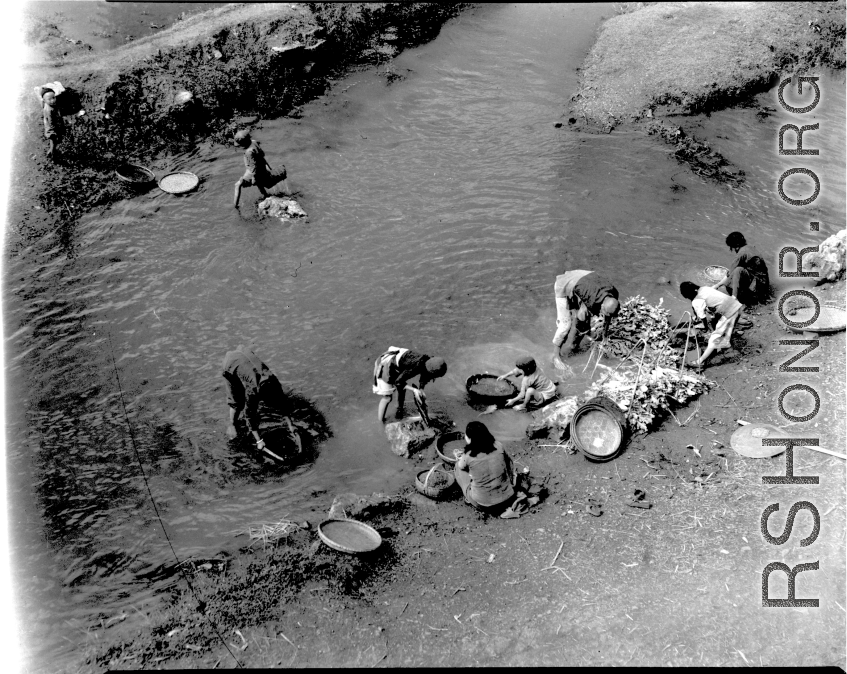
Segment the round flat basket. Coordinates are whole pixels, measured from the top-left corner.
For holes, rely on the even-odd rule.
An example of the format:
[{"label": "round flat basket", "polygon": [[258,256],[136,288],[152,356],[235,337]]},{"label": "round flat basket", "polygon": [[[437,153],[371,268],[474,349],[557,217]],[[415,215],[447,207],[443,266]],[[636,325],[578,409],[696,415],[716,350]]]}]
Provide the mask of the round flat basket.
[{"label": "round flat basket", "polygon": [[792,437],[786,431],[770,424],[750,424],[739,428],[731,435],[730,445],[738,454],[750,458],[769,458],[777,455],[785,451],[786,445],[764,446],[761,441],[766,438],[779,438]]},{"label": "round flat basket", "polygon": [[[801,332],[831,333],[843,330],[847,327],[847,312],[843,308],[830,305],[821,305],[819,314],[813,323],[807,326],[800,327],[788,326],[795,332]],[[810,305],[799,308],[794,315],[789,314],[789,319],[796,324],[812,318],[814,315],[814,307]]]},{"label": "round flat basket", "polygon": [[374,529],[368,525],[354,520],[346,519],[331,519],[323,521],[318,527],[318,535],[325,544],[334,549],[351,554],[357,554],[376,550],[380,545],[382,541],[380,534]]},{"label": "round flat basket", "polygon": [[705,267],[702,273],[703,277],[710,283],[715,283],[722,280],[727,276],[728,270],[726,267],[715,265],[711,265],[706,267]]},{"label": "round flat basket", "polygon": [[188,172],[174,172],[166,175],[158,181],[159,186],[162,190],[171,194],[181,194],[189,192],[196,188],[199,183],[199,179],[195,174]]},{"label": "round flat basket", "polygon": [[464,439],[464,433],[460,432],[450,432],[439,435],[436,441],[436,452],[439,458],[446,464],[453,465],[457,462],[459,456],[463,453],[465,444]]},{"label": "round flat basket", "polygon": [[421,493],[431,498],[436,499],[441,498],[447,494],[450,489],[455,483],[455,477],[452,472],[448,472],[445,468],[436,466],[432,469],[425,470],[418,473],[415,480],[415,488]]},{"label": "round flat basket", "polygon": [[466,382],[466,388],[469,398],[474,402],[484,404],[503,404],[508,400],[517,394],[517,388],[509,380],[498,380],[497,376],[489,374],[475,374],[468,378]]},{"label": "round flat basket", "polygon": [[150,170],[141,166],[133,164],[125,164],[115,169],[115,174],[118,179],[124,182],[138,186],[150,184],[156,181],[155,174]]},{"label": "round flat basket", "polygon": [[578,449],[590,460],[600,462],[608,461],[618,456],[623,449],[626,430],[626,419],[624,414],[614,402],[604,397],[596,397],[582,406],[575,412],[570,425],[571,436]]}]

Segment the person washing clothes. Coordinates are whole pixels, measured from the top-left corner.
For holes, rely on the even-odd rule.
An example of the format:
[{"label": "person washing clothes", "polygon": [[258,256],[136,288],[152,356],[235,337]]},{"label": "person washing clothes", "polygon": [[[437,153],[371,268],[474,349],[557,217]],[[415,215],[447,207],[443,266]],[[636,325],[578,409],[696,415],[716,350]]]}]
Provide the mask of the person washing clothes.
[{"label": "person washing clothes", "polygon": [[730,347],[732,334],[737,320],[743,315],[743,305],[735,298],[709,286],[699,286],[687,281],[680,284],[680,292],[683,297],[691,301],[692,308],[695,314],[702,323],[703,327],[711,332],[706,350],[696,361],[685,363],[699,368],[712,356],[715,351],[721,351]]},{"label": "person washing clothes", "polygon": [[64,121],[56,106],[56,94],[52,91],[47,91],[42,95],[43,105],[43,115],[44,133],[45,137],[48,141],[48,150],[47,155],[51,160],[55,161],[56,146],[61,140],[64,135]]},{"label": "person washing clothes", "polygon": [[274,173],[266,160],[265,155],[258,142],[252,139],[251,134],[244,129],[236,133],[234,137],[234,143],[240,147],[244,148],[244,160],[246,169],[244,174],[235,184],[234,202],[233,206],[238,209],[242,187],[256,186],[264,199],[269,196],[267,190],[282,182],[286,195],[291,193],[287,181],[287,172],[284,166]]},{"label": "person washing clothes", "polygon": [[619,312],[620,308],[618,291],[611,282],[595,272],[584,270],[573,270],[557,276],[554,289],[557,311],[557,330],[553,339],[554,348],[553,363],[561,369],[565,369],[561,359],[571,354],[578,346],[583,337],[590,332],[590,316],[603,316],[603,325],[600,339],[604,340],[612,318]]},{"label": "person washing clothes", "polygon": [[260,419],[258,409],[260,402],[282,414],[299,454],[302,450],[300,439],[287,414],[288,402],[279,381],[267,365],[249,348],[238,346],[236,350],[227,352],[224,359],[222,374],[227,383],[227,403],[230,409],[229,422],[226,433],[231,440],[237,436],[236,424],[243,411],[247,427],[252,434],[257,444],[257,449],[272,454],[267,448],[259,432]]},{"label": "person washing clothes", "polygon": [[530,406],[539,407],[556,397],[557,393],[556,384],[538,370],[535,360],[529,355],[516,360],[516,368],[498,377],[498,380],[504,380],[512,376],[522,376],[519,394],[505,402],[505,407],[514,407],[515,410],[522,411],[527,410]]},{"label": "person washing clothes", "polygon": [[736,255],[727,272],[727,276],[711,287],[719,290],[726,287],[731,295],[745,305],[749,306],[767,301],[770,294],[769,270],[761,255],[752,245],[748,244],[743,234],[737,231],[729,234],[726,238],[726,244]]},{"label": "person washing clothes", "polygon": [[487,427],[481,421],[471,421],[466,425],[465,436],[466,445],[464,452],[458,459],[454,468],[454,474],[464,496],[465,502],[482,512],[506,519],[519,517],[526,510],[526,506],[536,505],[540,499],[536,496],[528,498],[523,492],[515,489],[517,475],[511,459],[502,446],[491,434]]},{"label": "person washing clothes", "polygon": [[[447,363],[440,357],[432,357],[409,349],[390,346],[388,350],[375,360],[373,375],[373,393],[382,396],[378,406],[378,418],[381,423],[385,422],[386,411],[395,391],[398,395],[396,417],[401,418],[403,414],[406,390],[411,390],[418,404],[425,412],[425,395],[423,391],[426,384],[444,375],[447,370]],[[408,381],[419,376],[418,385]]]}]

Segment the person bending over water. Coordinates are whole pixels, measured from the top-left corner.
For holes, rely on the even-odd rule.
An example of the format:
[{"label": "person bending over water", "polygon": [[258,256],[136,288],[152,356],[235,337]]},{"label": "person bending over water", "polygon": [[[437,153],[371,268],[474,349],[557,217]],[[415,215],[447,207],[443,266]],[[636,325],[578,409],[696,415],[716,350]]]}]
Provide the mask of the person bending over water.
[{"label": "person bending over water", "polygon": [[531,357],[525,356],[516,360],[516,368],[498,377],[498,380],[504,380],[511,376],[522,376],[520,388],[518,395],[506,401],[505,406],[510,407],[514,406],[515,410],[523,411],[531,406],[538,407],[553,399],[557,394],[556,384],[551,381],[544,373],[538,370],[535,360]]},{"label": "person bending over water", "polygon": [[288,403],[279,380],[251,349],[240,346],[235,350],[227,352],[224,359],[222,373],[227,383],[227,403],[230,409],[229,422],[226,433],[231,440],[237,436],[236,424],[243,410],[247,426],[256,441],[258,450],[268,451],[259,432],[260,419],[258,409],[260,402],[284,415],[284,420],[287,425],[298,452],[302,450],[300,440],[287,414]]},{"label": "person bending over water", "polygon": [[[408,349],[391,346],[387,351],[377,358],[374,365],[372,393],[382,396],[378,406],[378,420],[384,424],[386,411],[395,391],[398,395],[396,418],[402,418],[406,389],[411,390],[420,407],[426,404],[423,390],[426,384],[437,378],[444,376],[447,370],[447,363],[441,357],[433,357]],[[408,381],[419,376],[418,385]]]},{"label": "person bending over water", "polygon": [[710,358],[715,351],[721,351],[730,347],[731,338],[736,322],[743,314],[743,305],[735,298],[709,286],[698,286],[691,282],[685,281],[680,286],[680,292],[683,297],[691,301],[692,309],[706,330],[711,330],[707,347],[699,359],[686,363],[699,368]]},{"label": "person bending over water", "polygon": [[527,499],[524,493],[516,490],[517,475],[511,459],[502,446],[491,434],[487,427],[481,421],[472,421],[467,424],[465,434],[465,451],[457,460],[454,470],[455,477],[464,495],[465,502],[483,512],[503,518],[519,517],[526,507],[538,503],[538,496]]},{"label": "person bending over water", "polygon": [[250,133],[245,130],[241,130],[234,135],[234,143],[240,147],[244,148],[244,160],[246,169],[244,174],[235,184],[234,202],[233,206],[238,209],[242,187],[257,186],[264,199],[269,196],[267,191],[279,182],[282,182],[286,194],[291,194],[287,181],[287,173],[284,165],[275,173],[266,161],[265,155],[258,142],[252,139]]},{"label": "person bending over water", "polygon": [[592,315],[603,317],[601,340],[605,338],[611,320],[619,311],[618,291],[611,282],[595,272],[583,270],[573,270],[557,276],[554,288],[557,310],[557,330],[553,339],[554,348],[553,361],[556,366],[563,369],[563,364],[560,359],[569,356],[578,346],[583,337],[590,332],[590,319]]}]

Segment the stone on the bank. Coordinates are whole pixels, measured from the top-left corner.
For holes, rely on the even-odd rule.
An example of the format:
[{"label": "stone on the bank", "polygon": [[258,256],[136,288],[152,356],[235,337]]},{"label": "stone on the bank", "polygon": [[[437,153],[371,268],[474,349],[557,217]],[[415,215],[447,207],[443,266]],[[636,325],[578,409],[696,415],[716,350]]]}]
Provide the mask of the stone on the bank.
[{"label": "stone on the bank", "polygon": [[393,511],[399,505],[399,499],[376,493],[366,496],[359,495],[352,493],[344,493],[335,497],[328,514],[328,519],[355,519],[361,521],[365,521],[374,517],[379,514]]},{"label": "stone on the bank", "polygon": [[306,217],[306,213],[295,199],[270,196],[258,204],[258,210],[260,215],[265,216],[276,217],[283,221],[298,218]]},{"label": "stone on the bank", "polygon": [[427,427],[419,416],[385,424],[385,433],[391,445],[392,450],[396,455],[406,458],[430,444],[435,438],[437,434],[435,430]]},{"label": "stone on the bank", "polygon": [[836,280],[842,276],[847,265],[844,258],[847,251],[847,228],[829,237],[819,245],[819,251],[805,256],[806,263],[804,267],[805,271],[814,270],[819,273],[818,282],[832,281]]},{"label": "stone on the bank", "polygon": [[577,396],[568,396],[546,406],[532,413],[532,422],[526,429],[527,436],[531,438],[542,437],[552,430],[559,430],[564,432],[564,438],[568,437],[570,422],[579,405]]}]

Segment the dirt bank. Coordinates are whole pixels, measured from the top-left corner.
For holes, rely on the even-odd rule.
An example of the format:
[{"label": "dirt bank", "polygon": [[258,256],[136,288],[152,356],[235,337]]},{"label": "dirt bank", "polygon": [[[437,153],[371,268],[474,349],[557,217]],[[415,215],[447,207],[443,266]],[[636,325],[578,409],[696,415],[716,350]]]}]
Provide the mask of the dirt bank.
[{"label": "dirt bank", "polygon": [[845,68],[845,1],[830,2],[740,3],[704,2],[622,3],[622,13],[604,22],[581,70],[578,92],[572,97],[568,115],[574,128],[609,133],[622,124],[639,127],[674,146],[675,156],[705,178],[737,185],[743,182],[743,172],[709,147],[702,139],[688,137],[683,126],[685,116],[711,112],[735,105],[753,105],[753,96],[772,87],[779,78],[804,72],[814,67]]},{"label": "dirt bank", "polygon": [[770,88],[782,73],[802,72],[817,66],[844,68],[845,4],[841,2],[736,3],[704,2],[682,3],[629,3],[631,11],[614,17],[604,23],[582,69],[579,90],[574,97],[574,109],[578,117],[600,126],[613,125],[643,117],[650,111],[656,116],[708,112],[747,100],[751,95]]},{"label": "dirt bank", "polygon": [[[27,236],[68,226],[87,211],[132,194],[114,178],[113,169],[126,160],[146,163],[173,153],[187,151],[204,138],[227,143],[234,131],[259,119],[297,113],[297,107],[325,89],[329,77],[353,63],[384,61],[405,47],[433,38],[444,21],[459,10],[457,3],[350,3],[225,5],[181,20],[170,28],[103,54],[74,49],[49,65],[42,64],[29,69],[17,101],[22,114],[17,128],[10,223]],[[71,92],[64,94],[67,133],[60,145],[61,157],[55,164],[46,159],[40,106],[32,92],[33,86],[58,79]],[[186,90],[194,96],[188,104],[180,104],[177,95]]]}]

